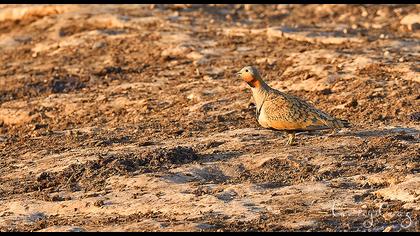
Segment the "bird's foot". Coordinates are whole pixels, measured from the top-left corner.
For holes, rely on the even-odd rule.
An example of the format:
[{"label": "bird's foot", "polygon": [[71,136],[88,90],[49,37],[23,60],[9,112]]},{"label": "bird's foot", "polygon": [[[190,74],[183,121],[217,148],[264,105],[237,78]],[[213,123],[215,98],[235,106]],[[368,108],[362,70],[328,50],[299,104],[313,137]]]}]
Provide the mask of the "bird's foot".
[{"label": "bird's foot", "polygon": [[294,141],[290,141],[289,138],[286,142],[286,145],[291,146],[296,146],[296,143]]},{"label": "bird's foot", "polygon": [[288,133],[288,138],[286,144],[287,145],[292,146],[297,144],[295,142],[294,144],[295,134],[296,133]]},{"label": "bird's foot", "polygon": [[333,129],[329,132],[328,132],[326,136],[329,137],[331,137],[338,136],[339,130],[337,129]]}]

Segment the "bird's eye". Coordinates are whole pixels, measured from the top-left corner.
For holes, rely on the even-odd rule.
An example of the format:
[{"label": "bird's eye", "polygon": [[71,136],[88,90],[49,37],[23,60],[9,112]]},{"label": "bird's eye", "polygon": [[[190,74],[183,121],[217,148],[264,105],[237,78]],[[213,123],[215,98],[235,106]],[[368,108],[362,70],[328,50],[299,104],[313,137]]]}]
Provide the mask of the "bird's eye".
[{"label": "bird's eye", "polygon": [[244,71],[248,72],[250,71],[246,70]]}]

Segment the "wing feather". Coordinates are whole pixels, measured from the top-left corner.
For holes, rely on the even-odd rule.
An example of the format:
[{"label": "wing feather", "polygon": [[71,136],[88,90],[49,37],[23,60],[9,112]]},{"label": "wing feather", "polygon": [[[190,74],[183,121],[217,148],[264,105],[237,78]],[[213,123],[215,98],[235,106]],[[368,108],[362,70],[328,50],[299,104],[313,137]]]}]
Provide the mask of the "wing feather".
[{"label": "wing feather", "polygon": [[263,107],[266,118],[266,122],[271,128],[282,130],[318,130],[343,127],[342,123],[329,115],[317,109],[310,104],[294,96],[283,93],[273,89],[274,91],[269,94],[264,102]]}]

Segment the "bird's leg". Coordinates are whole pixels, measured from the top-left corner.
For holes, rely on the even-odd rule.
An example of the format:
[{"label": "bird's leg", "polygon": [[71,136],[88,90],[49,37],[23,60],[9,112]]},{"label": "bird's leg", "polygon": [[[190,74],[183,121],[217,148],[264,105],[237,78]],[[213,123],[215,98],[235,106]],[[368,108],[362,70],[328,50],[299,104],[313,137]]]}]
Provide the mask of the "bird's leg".
[{"label": "bird's leg", "polygon": [[338,134],[338,129],[334,128],[329,132],[328,133],[327,137],[328,135],[328,137],[335,136]]},{"label": "bird's leg", "polygon": [[296,132],[290,131],[287,132],[288,138],[286,144],[291,146],[294,145],[295,133]]}]

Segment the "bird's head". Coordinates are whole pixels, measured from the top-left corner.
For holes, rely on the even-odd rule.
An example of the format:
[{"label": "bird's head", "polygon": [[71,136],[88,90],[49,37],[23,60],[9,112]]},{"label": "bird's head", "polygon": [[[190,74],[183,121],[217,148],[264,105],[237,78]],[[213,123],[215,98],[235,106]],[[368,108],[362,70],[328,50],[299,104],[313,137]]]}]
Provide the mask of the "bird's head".
[{"label": "bird's head", "polygon": [[261,77],[258,71],[255,67],[251,66],[246,66],[236,73],[246,82],[252,87],[257,87],[261,85],[262,81]]}]

